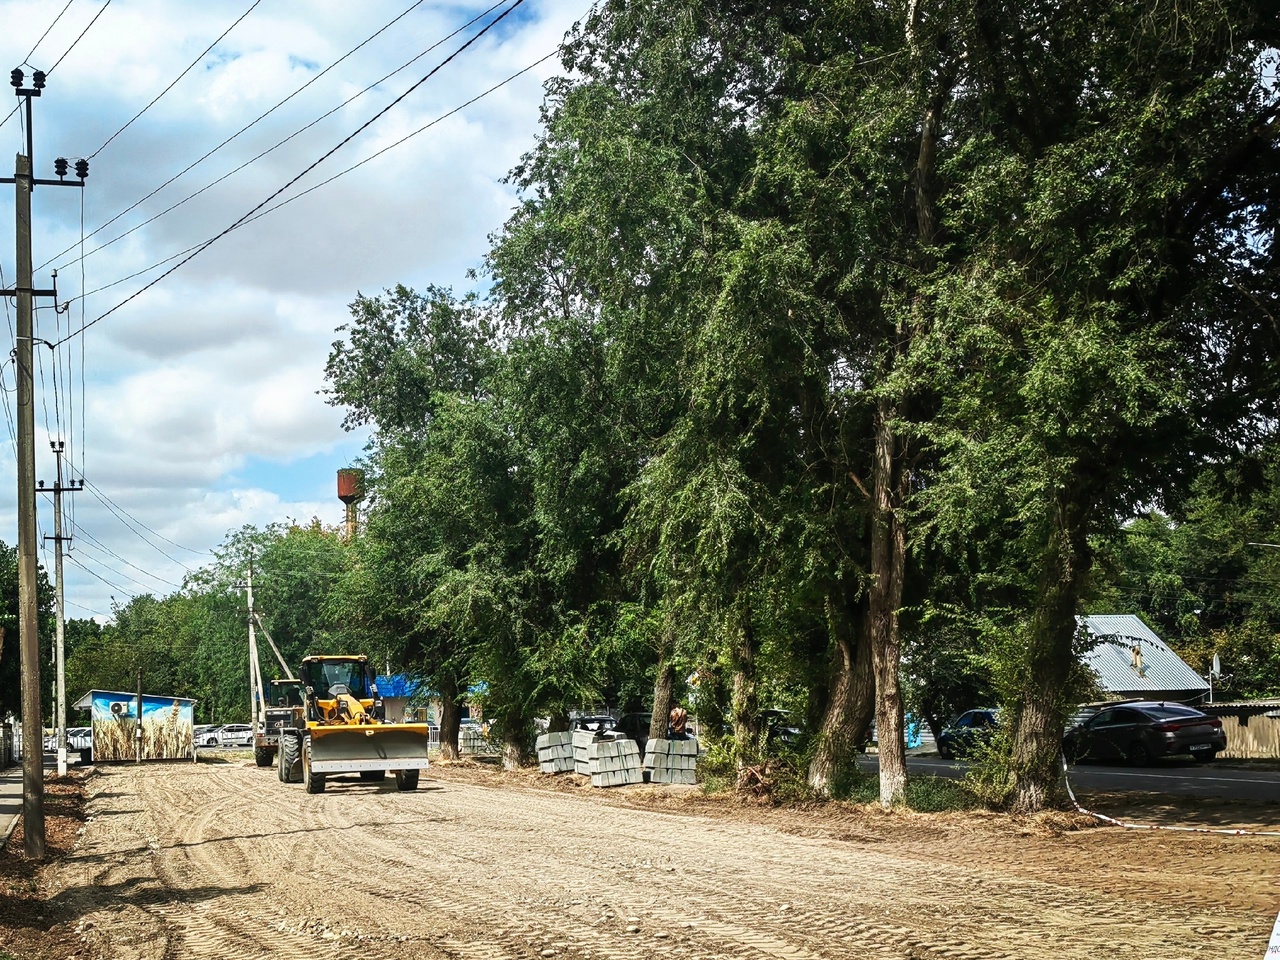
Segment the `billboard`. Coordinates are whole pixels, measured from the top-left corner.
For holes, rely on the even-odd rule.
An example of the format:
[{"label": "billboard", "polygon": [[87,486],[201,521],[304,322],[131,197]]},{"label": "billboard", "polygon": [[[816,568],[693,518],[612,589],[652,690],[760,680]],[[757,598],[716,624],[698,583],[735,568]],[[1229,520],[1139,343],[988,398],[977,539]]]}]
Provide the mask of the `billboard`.
[{"label": "billboard", "polygon": [[91,691],[92,748],[94,761],[137,760],[140,743],[142,760],[191,759],[194,755],[193,733],[194,719],[194,700],[144,695],[142,699],[142,717],[138,717],[138,700],[136,695],[117,692]]}]

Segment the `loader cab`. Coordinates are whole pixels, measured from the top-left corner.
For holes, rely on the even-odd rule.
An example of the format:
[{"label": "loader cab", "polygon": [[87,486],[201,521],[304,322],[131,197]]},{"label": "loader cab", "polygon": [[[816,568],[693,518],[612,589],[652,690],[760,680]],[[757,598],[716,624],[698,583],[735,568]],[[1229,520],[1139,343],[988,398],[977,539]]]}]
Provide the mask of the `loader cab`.
[{"label": "loader cab", "polygon": [[301,662],[300,673],[306,694],[307,719],[313,721],[330,722],[362,712],[358,709],[350,710],[340,698],[346,695],[361,702],[368,717],[379,720],[383,718],[383,704],[376,691],[374,671],[365,657],[308,657]]},{"label": "loader cab", "polygon": [[305,688],[303,682],[298,680],[272,680],[271,685],[270,701],[272,706],[279,707],[296,707],[303,706],[305,698]]},{"label": "loader cab", "polygon": [[345,693],[363,701],[373,698],[374,675],[365,658],[317,657],[304,659],[301,670],[303,682],[311,695],[322,698],[328,698],[338,693]]}]

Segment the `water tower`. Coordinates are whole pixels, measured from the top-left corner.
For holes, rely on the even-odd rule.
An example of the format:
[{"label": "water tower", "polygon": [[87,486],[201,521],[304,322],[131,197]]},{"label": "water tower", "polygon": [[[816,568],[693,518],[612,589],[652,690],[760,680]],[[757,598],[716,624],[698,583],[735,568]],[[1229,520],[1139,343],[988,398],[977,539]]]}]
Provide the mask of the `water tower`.
[{"label": "water tower", "polygon": [[355,537],[357,524],[357,509],[356,505],[364,496],[364,474],[363,470],[352,468],[345,468],[337,470],[337,480],[338,498],[346,505],[346,532],[348,540]]}]

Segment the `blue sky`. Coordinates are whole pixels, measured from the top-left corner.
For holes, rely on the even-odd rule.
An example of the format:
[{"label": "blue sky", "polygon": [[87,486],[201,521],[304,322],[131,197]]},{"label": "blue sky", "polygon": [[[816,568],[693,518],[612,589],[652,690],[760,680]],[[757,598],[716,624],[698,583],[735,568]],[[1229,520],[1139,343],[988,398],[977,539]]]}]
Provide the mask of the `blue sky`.
[{"label": "blue sky", "polygon": [[[318,0],[0,0],[0,62],[48,71],[44,95],[34,104],[35,174],[50,178],[54,157],[91,157],[86,190],[38,187],[33,198],[33,253],[40,287],[54,266],[66,314],[39,311],[36,336],[67,343],[42,355],[37,391],[37,476],[52,483],[55,465],[47,442],[59,438],[68,446],[69,475],[87,477],[91,488],[72,497],[76,538],[67,575],[68,615],[105,617],[116,600],[148,589],[162,594],[233,529],[295,519],[340,522],[334,472],[361,453],[365,436],[348,434],[321,395],[325,358],[356,293],[436,283],[462,288],[516,201],[502,177],[535,142],[543,84],[559,67],[553,54],[567,29],[590,9],[587,0],[530,0],[278,197],[290,203],[236,230],[148,289],[185,251],[217,235],[295,178],[408,90],[498,12],[446,40],[489,4]],[[11,438],[13,366],[0,368],[0,540],[15,543],[16,466]],[[14,272],[12,202],[0,202],[0,265],[9,284]],[[0,143],[11,157],[26,142],[19,114],[0,126]],[[53,532],[48,498],[39,498],[41,534]],[[310,193],[302,192],[362,160],[365,164]],[[458,113],[450,112],[499,83],[504,85]],[[0,331],[12,341],[11,305]],[[352,50],[397,16],[396,24]]]}]

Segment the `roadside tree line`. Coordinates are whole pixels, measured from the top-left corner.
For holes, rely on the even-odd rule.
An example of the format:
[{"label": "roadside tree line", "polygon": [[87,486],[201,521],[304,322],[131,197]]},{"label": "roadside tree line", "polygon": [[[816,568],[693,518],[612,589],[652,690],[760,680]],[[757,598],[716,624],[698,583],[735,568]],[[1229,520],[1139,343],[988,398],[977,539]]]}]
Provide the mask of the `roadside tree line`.
[{"label": "roadside tree line", "polygon": [[242,532],[180,595],[132,600],[92,644],[169,638],[174,674],[226,710],[245,694],[230,627],[249,540],[260,539],[255,583],[288,651],[347,645],[416,669],[443,698],[445,743],[456,745],[457,702],[478,683],[509,763],[518,762],[533,716],[564,723],[570,710],[598,700],[654,709],[655,733],[673,698],[690,704],[714,730],[727,725],[742,767],[769,748],[759,709],[783,705],[806,717],[813,734],[803,773],[816,794],[837,793],[874,719],[879,733],[881,802],[902,802],[906,779],[902,732],[907,705],[934,724],[974,702],[999,700],[1008,716],[1008,752],[994,778],[1002,802],[1024,812],[1055,801],[1061,725],[1089,684],[1079,668],[1078,613],[1141,612],[1203,671],[1217,649],[1239,694],[1276,692],[1279,552],[1245,546],[1278,535],[1276,189],[1280,186],[1276,21],[1253,3],[881,3],[600,2],[563,43],[564,76],[548,83],[538,143],[510,174],[520,202],[487,253],[477,295],[436,287],[357,296],[327,364],[328,399],[371,433],[364,529],[350,545],[317,526]]}]

